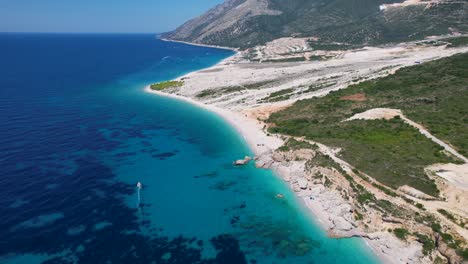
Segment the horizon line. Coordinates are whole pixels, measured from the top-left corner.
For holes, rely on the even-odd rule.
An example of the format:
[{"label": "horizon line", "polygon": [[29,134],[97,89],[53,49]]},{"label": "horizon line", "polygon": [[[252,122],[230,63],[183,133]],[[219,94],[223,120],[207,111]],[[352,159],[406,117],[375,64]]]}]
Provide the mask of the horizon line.
[{"label": "horizon line", "polygon": [[163,32],[158,33],[152,32],[37,32],[17,31],[0,31],[0,34],[150,34],[159,35],[163,33]]}]

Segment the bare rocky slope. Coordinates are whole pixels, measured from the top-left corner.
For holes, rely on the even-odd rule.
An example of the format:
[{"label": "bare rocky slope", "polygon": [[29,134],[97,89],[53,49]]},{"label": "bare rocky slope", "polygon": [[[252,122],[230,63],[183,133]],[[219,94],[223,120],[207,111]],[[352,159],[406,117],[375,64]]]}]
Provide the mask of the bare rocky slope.
[{"label": "bare rocky slope", "polygon": [[227,0],[204,14],[187,22],[175,30],[161,35],[164,38],[175,40],[206,44],[236,47],[244,49],[265,43],[281,37],[315,37],[324,42],[336,42],[363,45],[371,45],[420,39],[426,36],[468,31],[468,0],[312,0]]}]

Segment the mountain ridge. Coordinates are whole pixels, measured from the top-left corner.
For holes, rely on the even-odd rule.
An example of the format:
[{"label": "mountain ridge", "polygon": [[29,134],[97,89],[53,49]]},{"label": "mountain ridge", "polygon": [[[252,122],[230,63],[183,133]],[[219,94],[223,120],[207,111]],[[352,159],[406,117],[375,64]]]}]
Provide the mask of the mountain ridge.
[{"label": "mountain ridge", "polygon": [[302,37],[315,37],[325,42],[341,42],[353,44],[372,45],[406,41],[419,39],[432,35],[439,35],[457,32],[468,32],[468,1],[443,0],[422,1],[416,0],[291,0],[286,2],[279,0],[228,0],[206,12],[202,15],[188,21],[173,31],[162,34],[162,38],[203,44],[225,46],[244,49],[263,44],[274,39],[293,36]]}]

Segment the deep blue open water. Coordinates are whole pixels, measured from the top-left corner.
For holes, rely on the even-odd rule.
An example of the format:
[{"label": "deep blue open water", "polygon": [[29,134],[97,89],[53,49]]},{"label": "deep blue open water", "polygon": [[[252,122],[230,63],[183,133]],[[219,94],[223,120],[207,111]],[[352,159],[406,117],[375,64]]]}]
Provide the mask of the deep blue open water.
[{"label": "deep blue open water", "polygon": [[[287,263],[375,263],[376,259],[361,239],[328,239],[287,186],[270,171],[257,169],[252,166],[236,168],[231,165],[232,161],[251,153],[243,139],[236,134],[235,130],[214,114],[185,103],[143,92],[144,86],[153,82],[171,79],[185,73],[210,66],[231,55],[230,51],[160,41],[149,35],[0,34],[0,263]],[[144,184],[139,200],[136,184],[139,180]],[[279,193],[284,194],[285,199],[274,198]]]}]

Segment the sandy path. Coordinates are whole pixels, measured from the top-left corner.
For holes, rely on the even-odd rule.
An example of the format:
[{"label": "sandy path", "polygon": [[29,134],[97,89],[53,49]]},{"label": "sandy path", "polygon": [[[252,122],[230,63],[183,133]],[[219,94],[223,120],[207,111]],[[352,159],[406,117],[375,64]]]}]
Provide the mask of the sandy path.
[{"label": "sandy path", "polygon": [[459,153],[452,147],[446,143],[439,139],[433,135],[425,128],[421,125],[413,121],[405,116],[399,109],[381,108],[374,108],[361,113],[356,114],[344,121],[348,121],[358,119],[370,120],[377,119],[390,119],[396,116],[398,116],[406,123],[415,128],[422,134],[434,142],[442,147],[448,152],[456,157],[460,159],[465,163],[468,163],[468,159]]},{"label": "sandy path", "polygon": [[[367,190],[371,190],[374,195],[379,199],[386,199],[397,205],[409,205],[400,198],[396,198],[388,195],[376,188],[370,183],[364,180],[353,172],[354,167],[345,161],[337,157],[335,151],[327,146],[310,140],[305,140],[312,144],[317,144],[319,147],[321,152],[329,156],[334,161],[340,165],[344,171],[345,171],[358,183],[364,186]],[[454,223],[438,212],[437,209],[449,209],[462,215],[466,215],[466,210],[459,210],[460,203],[448,203],[445,201],[428,201],[410,196],[397,190],[393,190],[400,195],[411,199],[421,204],[432,213],[436,214],[442,222],[452,228],[463,237],[468,240],[468,230]],[[316,214],[322,219],[321,222],[326,222],[328,215]],[[311,206],[310,208],[314,213],[318,210],[316,206]],[[363,174],[373,181],[372,177],[364,173]],[[458,166],[456,165],[448,165],[451,166]],[[418,209],[414,208],[416,212]]]},{"label": "sandy path", "polygon": [[419,130],[420,134],[421,133],[430,139],[434,142],[441,146],[448,152],[467,163],[468,163],[468,159],[459,153],[457,151],[447,144],[434,136],[421,125],[411,120],[404,116],[400,116],[405,122]]}]

